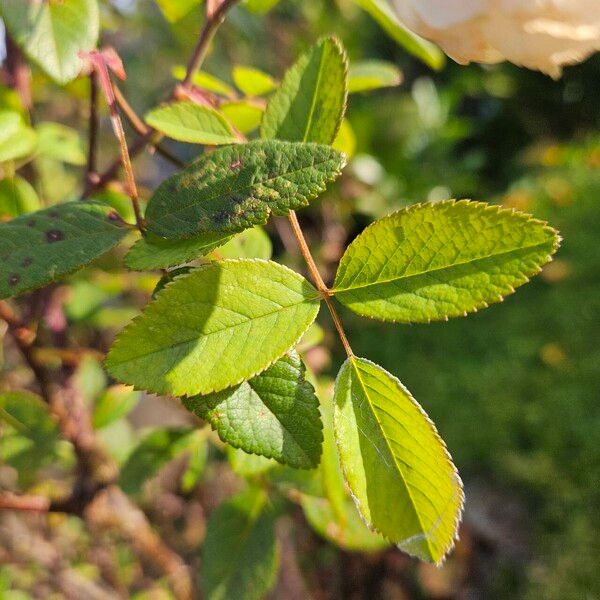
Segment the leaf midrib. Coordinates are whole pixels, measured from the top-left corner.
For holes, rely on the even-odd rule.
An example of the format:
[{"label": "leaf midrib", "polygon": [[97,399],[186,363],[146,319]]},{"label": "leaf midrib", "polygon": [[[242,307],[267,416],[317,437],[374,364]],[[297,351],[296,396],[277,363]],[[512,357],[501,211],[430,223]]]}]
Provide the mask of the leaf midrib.
[{"label": "leaf midrib", "polygon": [[[194,337],[171,344],[171,345],[130,357],[125,360],[117,361],[113,359],[109,362],[114,365],[124,364],[159,353],[168,351],[199,339],[201,337],[210,337],[216,335],[233,328],[242,326],[254,321],[265,318],[292,308],[296,308],[304,304],[308,304],[320,298],[318,294],[313,297],[307,298],[303,298],[302,301],[295,304],[291,304],[274,311],[269,312],[256,317],[249,318],[245,321],[216,330],[207,334],[198,334]],[[194,305],[202,304],[197,302]],[[208,306],[215,307],[212,304]]]},{"label": "leaf midrib", "polygon": [[302,141],[307,143],[308,134],[312,127],[313,119],[318,97],[318,93],[320,89],[321,85],[321,81],[323,70],[323,65],[325,57],[325,51],[326,47],[324,43],[321,50],[321,54],[319,62],[318,74],[310,109]]},{"label": "leaf midrib", "polygon": [[434,556],[432,548],[424,526],[419,513],[416,508],[414,499],[410,487],[407,482],[400,464],[399,464],[384,432],[384,429],[374,409],[369,397],[366,384],[363,383],[359,370],[354,359],[351,359],[352,367],[356,373],[358,381],[368,402],[369,408],[378,426],[387,448],[401,478],[410,501],[410,506],[415,515],[420,528],[420,533],[415,535],[422,535],[427,544],[430,556]]},{"label": "leaf midrib", "polygon": [[[368,288],[374,286],[383,285],[400,281],[404,281],[445,270],[449,270],[461,266],[473,264],[493,258],[506,256],[515,253],[540,249],[544,246],[552,243],[551,239],[543,242],[488,255],[475,258],[475,259],[456,262],[425,271],[400,276],[389,279],[378,280],[360,285],[349,285],[345,287],[334,287],[332,293],[351,291]],[[389,259],[381,269],[383,271],[389,262]]]}]

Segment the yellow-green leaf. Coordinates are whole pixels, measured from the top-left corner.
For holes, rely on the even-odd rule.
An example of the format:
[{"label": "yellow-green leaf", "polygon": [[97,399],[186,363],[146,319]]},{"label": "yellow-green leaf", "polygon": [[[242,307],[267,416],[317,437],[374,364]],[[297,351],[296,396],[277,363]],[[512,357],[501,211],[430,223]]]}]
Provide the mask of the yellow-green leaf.
[{"label": "yellow-green leaf", "polygon": [[238,384],[262,372],[294,345],[314,320],[318,312],[320,301],[318,293],[303,277],[283,266],[273,262],[246,259],[214,262],[177,278],[165,287],[137,318],[120,334],[110,351],[106,363],[107,369],[117,380],[151,392],[181,396],[213,393]]},{"label": "yellow-green leaf", "polygon": [[232,73],[232,78],[237,88],[247,96],[261,96],[269,93],[275,89],[277,82],[269,75],[260,70],[255,68],[238,65],[233,68]]},{"label": "yellow-green leaf", "polygon": [[400,85],[403,77],[400,69],[393,64],[385,61],[375,60],[367,60],[355,63],[352,63],[349,72],[349,78],[348,85],[349,93],[354,93],[367,91]]},{"label": "yellow-green leaf", "polygon": [[150,111],[145,118],[147,123],[155,129],[176,140],[190,143],[212,145],[221,145],[239,143],[240,139],[235,134],[227,119],[216,110],[207,106],[203,106],[189,101],[184,101],[161,106]]},{"label": "yellow-green leaf", "polygon": [[336,382],[334,417],[335,433],[343,472],[359,511],[372,529],[379,532],[406,552],[427,561],[440,563],[453,546],[463,505],[462,484],[445,446],[433,424],[420,406],[398,380],[382,368],[365,359],[353,357],[344,362]]},{"label": "yellow-green leaf", "polygon": [[264,115],[261,127],[261,137],[293,141],[314,142],[324,144],[331,144],[335,138],[345,112],[347,96],[347,77],[348,65],[345,51],[336,37],[322,40],[306,52],[286,73],[281,85],[271,98]]},{"label": "yellow-green leaf", "polygon": [[409,52],[420,59],[433,69],[441,69],[445,63],[445,56],[437,46],[415,34],[404,26],[398,19],[394,13],[391,7],[386,0],[352,0],[358,5],[371,15],[371,16],[382,28],[390,37]]},{"label": "yellow-green leaf", "polygon": [[412,206],[374,222],[349,246],[341,260],[335,280],[334,292],[338,300],[359,314],[383,320],[407,322],[426,322],[464,315],[500,301],[538,272],[558,248],[559,238],[557,232],[545,223],[525,214],[479,202],[459,201],[447,201],[438,203]]}]

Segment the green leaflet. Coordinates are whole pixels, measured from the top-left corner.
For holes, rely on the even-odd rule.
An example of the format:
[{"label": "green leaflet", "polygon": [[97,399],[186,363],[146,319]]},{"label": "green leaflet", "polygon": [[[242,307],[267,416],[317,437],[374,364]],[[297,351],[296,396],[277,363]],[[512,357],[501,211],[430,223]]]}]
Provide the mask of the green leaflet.
[{"label": "green leaflet", "polygon": [[222,503],[211,515],[208,522],[207,531],[202,553],[202,582],[206,600],[262,600],[274,584],[279,562],[279,553],[275,535],[275,513],[268,503],[268,498],[265,491],[254,488],[250,488]]},{"label": "green leaflet", "polygon": [[445,63],[445,56],[437,46],[415,34],[404,26],[398,19],[389,5],[385,0],[353,0],[353,2],[365,10],[384,30],[394,40],[412,54],[420,59],[432,68],[438,70],[442,68]]},{"label": "green leaflet", "polygon": [[42,398],[27,391],[0,392],[0,426],[2,430],[0,437],[0,464],[6,464],[17,470],[21,485],[28,487],[34,482],[36,473],[38,469],[50,463],[56,463],[58,458],[61,454],[61,445],[60,432],[56,421],[49,411],[47,405]]},{"label": "green leaflet", "polygon": [[69,0],[45,2],[39,2],[35,0],[0,0],[0,11],[8,30],[16,42],[32,60],[59,84],[65,84],[77,77],[83,66],[78,52],[91,50],[96,46],[99,30],[99,13],[97,0]]},{"label": "green leaflet", "polygon": [[134,270],[148,270],[165,268],[183,264],[199,257],[207,255],[216,248],[224,244],[230,240],[232,236],[219,233],[206,233],[192,238],[181,240],[168,240],[149,234],[139,239],[131,248],[124,259],[124,263],[127,268]]},{"label": "green leaflet", "polygon": [[330,393],[320,394],[322,401],[320,406],[323,420],[323,429],[324,437],[322,458],[319,470],[321,475],[325,498],[304,493],[301,498],[301,505],[308,521],[318,534],[341,548],[352,551],[373,551],[390,545],[383,537],[369,530],[358,514],[357,509],[347,491],[345,482],[341,471],[333,428],[333,404]]},{"label": "green leaflet", "polygon": [[136,319],[120,334],[108,355],[106,363],[107,369],[117,380],[151,392],[181,396],[213,393],[238,384],[262,372],[294,345],[317,316],[320,302],[318,293],[304,278],[287,268],[274,262],[244,259],[215,262],[201,267],[167,285]]},{"label": "green leaflet", "polygon": [[243,99],[245,100],[225,101],[220,105],[221,113],[243,134],[249,134],[259,127],[263,116],[264,110],[262,106],[256,104],[256,101],[251,99]]},{"label": "green leaflet", "polygon": [[42,157],[59,161],[69,164],[78,166],[82,166],[86,164],[86,150],[78,131],[74,129],[58,123],[52,122],[43,122],[36,125],[36,130],[38,135],[37,154]]},{"label": "green leaflet", "polygon": [[0,298],[5,298],[41,287],[84,266],[111,249],[125,237],[129,229],[110,206],[91,201],[78,201],[58,205],[19,217],[0,225]]},{"label": "green leaflet", "polygon": [[152,110],[146,114],[145,119],[149,125],[173,139],[180,141],[198,144],[215,145],[221,145],[239,143],[239,139],[235,134],[229,122],[216,110],[207,106],[202,106],[189,101],[184,101],[161,106]]},{"label": "green leaflet", "polygon": [[326,144],[331,144],[335,138],[345,112],[347,96],[347,73],[348,67],[346,54],[337,38],[327,38],[322,40],[305,53],[287,72],[280,87],[271,98],[264,115],[261,127],[261,137]]},{"label": "green leaflet", "polygon": [[349,74],[348,89],[349,93],[354,93],[368,91],[386,87],[399,86],[403,78],[402,71],[392,63],[378,60],[367,60],[351,64]]},{"label": "green leaflet", "polygon": [[335,392],[334,427],[343,472],[359,511],[370,526],[408,553],[428,561],[440,563],[453,545],[463,505],[463,493],[460,479],[443,442],[433,424],[419,405],[397,379],[380,367],[365,359],[352,357],[345,362],[338,375]]},{"label": "green leaflet", "polygon": [[336,520],[343,521],[346,513],[345,503],[348,496],[344,479],[341,469],[334,434],[334,428],[333,415],[334,407],[331,390],[328,389],[326,393],[320,393],[321,402],[320,407],[322,416],[324,436],[323,451],[320,468],[323,483],[324,493],[330,505],[331,509],[336,516]]},{"label": "green leaflet", "polygon": [[15,111],[0,110],[0,163],[24,158],[32,154],[36,148],[37,142],[37,134],[23,119],[22,115]]},{"label": "green leaflet", "polygon": [[[230,98],[233,98],[237,95],[234,89],[220,79],[210,74],[203,71],[199,71],[193,74],[192,81],[194,85],[205,90]],[[179,80],[183,80],[186,73],[186,67],[179,65],[172,68],[172,73],[173,77]]]},{"label": "green leaflet", "polygon": [[342,121],[340,128],[336,137],[332,144],[332,147],[337,150],[344,153],[348,158],[352,158],[355,152],[357,143],[356,136],[348,119],[344,118]]},{"label": "green leaflet", "polygon": [[140,393],[126,386],[118,385],[114,385],[103,391],[94,407],[92,422],[95,429],[99,429],[103,428],[124,417],[132,411],[136,405],[140,397]]},{"label": "green leaflet", "polygon": [[236,86],[241,92],[247,96],[261,96],[269,93],[275,89],[277,82],[269,75],[260,70],[254,68],[238,65],[233,68],[232,73],[232,78]]},{"label": "green leaflet", "polygon": [[15,217],[36,210],[40,208],[40,201],[34,188],[24,179],[17,175],[0,180],[0,220]]},{"label": "green leaflet", "polygon": [[233,388],[209,395],[186,398],[182,400],[187,409],[209,422],[218,433],[221,440],[249,453],[258,454],[302,470],[318,467],[323,437],[318,400],[311,384],[305,380],[305,367],[296,351],[290,351],[261,374]]},{"label": "green leaflet", "polygon": [[272,254],[272,244],[267,234],[259,227],[253,227],[233,236],[219,233],[209,233],[183,240],[168,240],[149,234],[138,240],[131,248],[124,259],[125,266],[133,270],[148,270],[165,268],[183,264],[209,254],[219,247],[218,256],[225,258],[257,258],[270,259]]},{"label": "green leaflet", "polygon": [[262,227],[255,227],[246,230],[234,236],[218,250],[218,256],[225,258],[259,258],[269,260],[272,256],[273,250],[271,240]]},{"label": "green leaflet", "polygon": [[172,23],[178,22],[191,12],[195,7],[201,4],[202,0],[155,0],[166,20]]},{"label": "green leaflet", "polygon": [[55,444],[59,436],[59,431],[55,420],[50,413],[47,405],[39,396],[27,391],[17,391],[0,393],[0,422],[5,422],[22,435],[35,442],[42,445],[46,443]]},{"label": "green leaflet", "polygon": [[149,202],[146,213],[148,231],[161,237],[179,239],[210,232],[235,233],[258,224],[265,224],[271,212],[282,217],[290,210],[303,207],[325,190],[325,185],[338,177],[344,164],[344,155],[324,145],[292,143],[271,140],[225,147],[204,155],[192,165],[164,181],[158,188]]},{"label": "green leaflet", "polygon": [[426,322],[464,315],[500,301],[538,272],[558,248],[559,236],[552,228],[526,214],[483,203],[464,201],[448,201],[434,204],[415,205],[374,222],[348,247],[340,262],[333,290],[338,300],[359,314],[383,320],[407,322]]},{"label": "green leaflet", "polygon": [[136,494],[140,492],[144,483],[158,473],[162,466],[188,449],[190,445],[194,446],[196,432],[187,428],[161,428],[152,431],[144,437],[129,455],[121,469],[119,485],[127,494]]},{"label": "green leaflet", "polygon": [[226,451],[229,464],[233,472],[245,478],[251,478],[260,476],[278,466],[278,464],[275,460],[266,458],[262,456],[254,454],[249,454],[228,444]]},{"label": "green leaflet", "polygon": [[390,546],[385,538],[369,530],[361,519],[351,498],[345,496],[343,505],[344,513],[340,518],[339,512],[333,510],[332,504],[325,498],[303,494],[300,501],[305,517],[313,529],[322,537],[337,546],[347,551],[370,552],[380,550]]},{"label": "green leaflet", "polygon": [[280,0],[246,0],[245,7],[250,11],[260,14],[266,13],[278,4]]},{"label": "green leaflet", "polygon": [[206,429],[199,429],[194,431],[190,434],[187,448],[188,458],[186,469],[181,478],[181,490],[185,493],[190,493],[198,484],[204,472],[209,454],[209,449]]}]

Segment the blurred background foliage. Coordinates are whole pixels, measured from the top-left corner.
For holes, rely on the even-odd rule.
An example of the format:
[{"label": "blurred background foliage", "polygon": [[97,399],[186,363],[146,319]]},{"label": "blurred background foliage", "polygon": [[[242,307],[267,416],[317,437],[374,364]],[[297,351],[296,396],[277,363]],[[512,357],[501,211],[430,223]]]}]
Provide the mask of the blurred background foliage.
[{"label": "blurred background foliage", "polygon": [[[352,62],[374,58],[396,64],[402,71],[401,86],[352,95],[343,145],[353,156],[340,183],[303,215],[303,224],[325,272],[331,277],[344,246],[374,218],[411,203],[456,197],[492,201],[532,213],[558,227],[565,241],[556,258],[536,280],[503,303],[466,319],[428,325],[389,326],[343,314],[356,354],[367,356],[401,378],[437,424],[465,481],[467,500],[465,520],[457,550],[442,569],[420,565],[394,551],[364,555],[340,551],[318,539],[293,512],[282,542],[282,556],[293,555],[301,570],[278,582],[273,597],[293,597],[290,590],[303,590],[316,598],[498,598],[591,599],[600,597],[597,563],[600,504],[599,396],[600,388],[600,209],[600,55],[567,70],[559,81],[508,65],[460,67],[450,61],[435,73],[387,37],[376,23],[349,0],[249,1],[252,9],[274,7],[264,14],[236,7],[220,31],[204,69],[233,88],[232,65],[257,66],[277,80],[300,52],[322,35],[335,32],[344,42]],[[240,485],[227,466],[223,449],[206,446],[208,431],[194,431],[189,415],[165,401],[146,397],[106,380],[98,355],[91,353],[78,365],[78,383],[94,414],[94,424],[122,467],[122,482],[154,518],[164,538],[186,556],[194,556],[204,537],[205,515]],[[59,598],[65,589],[77,590],[79,597],[98,597],[92,582],[111,576],[114,593],[132,597],[169,597],[165,582],[145,576],[130,547],[117,537],[95,537],[76,517],[22,518],[9,514],[0,517],[0,598]],[[180,16],[175,2],[122,0],[103,4],[103,43],[117,47],[129,74],[121,89],[140,115],[158,104],[173,86],[173,67],[186,63],[202,20],[199,6]],[[38,174],[38,196],[48,203],[74,198],[81,192],[88,91],[85,78],[68,85],[66,93],[36,71],[34,75],[35,121],[67,124],[72,129],[38,128],[39,151],[30,167]],[[102,350],[148,299],[159,276],[118,272],[114,255],[75,275],[55,290],[79,345]],[[39,430],[25,433],[7,420],[2,423],[0,485],[27,491],[54,493],[66,485],[73,460],[71,449],[40,415]],[[323,348],[307,346],[306,357],[325,391],[344,358],[325,313],[321,313]],[[160,157],[146,153],[135,162],[141,187],[151,191],[173,168]],[[302,269],[293,241],[271,223],[268,229],[276,258]],[[28,375],[8,346],[2,372],[3,388],[24,388]],[[116,149],[104,114],[100,157],[106,165]],[[186,161],[198,155],[198,147],[170,142],[171,150]],[[259,473],[262,468],[239,456],[231,461],[238,473]],[[122,191],[114,185],[101,196],[126,212]],[[52,572],[57,564],[71,588],[61,588]],[[10,90],[1,89],[1,106],[15,106]],[[253,240],[251,253],[264,253],[265,240]],[[48,361],[68,360],[49,354]]]}]

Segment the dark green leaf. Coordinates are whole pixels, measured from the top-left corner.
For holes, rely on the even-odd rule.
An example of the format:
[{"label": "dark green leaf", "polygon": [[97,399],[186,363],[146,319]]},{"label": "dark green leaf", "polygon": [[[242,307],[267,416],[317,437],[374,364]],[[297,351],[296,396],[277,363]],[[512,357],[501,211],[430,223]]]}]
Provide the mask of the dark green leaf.
[{"label": "dark green leaf", "polygon": [[261,600],[274,584],[279,559],[275,533],[275,516],[268,504],[268,498],[264,491],[250,488],[220,505],[210,516],[203,551],[203,576],[202,581],[206,600]]},{"label": "dark green leaf", "polygon": [[84,266],[111,249],[129,232],[128,228],[113,209],[102,204],[90,201],[77,201],[56,206],[18,217],[9,222],[0,224],[0,298],[5,298],[41,287]]},{"label": "dark green leaf", "polygon": [[317,398],[312,385],[305,380],[305,367],[297,353],[291,351],[261,374],[238,386],[214,394],[183,399],[184,406],[209,422],[223,441],[247,452],[262,455],[297,468],[308,469],[316,467],[319,462],[323,437]]},{"label": "dark green leaf", "polygon": [[156,429],[144,437],[138,445],[134,448],[121,470],[120,477],[120,486],[127,494],[135,494],[139,492],[146,481],[158,473],[161,467],[187,449],[193,434],[189,429],[180,428],[170,429]]},{"label": "dark green leaf", "polygon": [[206,233],[192,238],[181,240],[167,240],[148,233],[136,242],[124,258],[125,265],[131,270],[145,270],[160,269],[180,265],[207,254],[230,240],[231,236],[218,233]]},{"label": "dark green leaf", "polygon": [[281,142],[272,140],[225,147],[204,155],[192,165],[163,182],[150,200],[146,213],[148,230],[158,236],[173,239],[190,238],[202,233],[218,232],[231,234],[266,222],[271,212],[276,215],[285,216],[289,210],[303,207],[325,190],[325,185],[337,178],[344,163],[343,155],[327,146]]}]

